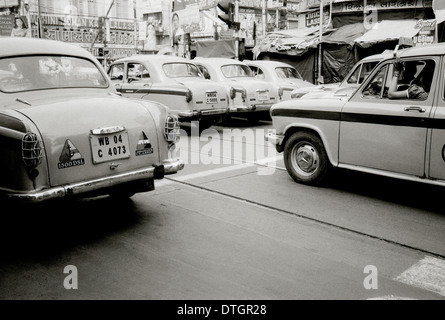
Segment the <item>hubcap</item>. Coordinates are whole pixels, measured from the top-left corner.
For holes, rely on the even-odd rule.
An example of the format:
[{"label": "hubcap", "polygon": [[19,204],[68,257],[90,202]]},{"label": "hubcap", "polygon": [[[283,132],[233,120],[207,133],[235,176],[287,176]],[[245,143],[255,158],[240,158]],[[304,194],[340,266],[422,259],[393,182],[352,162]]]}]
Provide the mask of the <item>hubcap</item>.
[{"label": "hubcap", "polygon": [[300,175],[309,176],[313,174],[317,170],[319,166],[319,156],[315,148],[311,145],[306,143],[302,143],[295,146],[294,147],[291,154],[291,159],[293,166]]}]

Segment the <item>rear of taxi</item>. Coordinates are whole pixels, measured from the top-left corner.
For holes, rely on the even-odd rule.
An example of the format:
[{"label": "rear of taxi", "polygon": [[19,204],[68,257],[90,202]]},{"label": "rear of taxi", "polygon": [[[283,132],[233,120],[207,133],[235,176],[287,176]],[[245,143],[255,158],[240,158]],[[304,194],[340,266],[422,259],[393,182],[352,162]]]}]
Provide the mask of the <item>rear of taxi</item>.
[{"label": "rear of taxi", "polygon": [[[130,196],[137,192],[154,190],[154,180],[163,178],[165,174],[173,174],[182,169],[185,164],[174,156],[174,147],[179,138],[179,124],[176,117],[168,114],[165,106],[153,102],[131,100],[118,96],[98,62],[85,50],[53,40],[27,39],[0,39],[0,46],[11,48],[0,53],[0,64],[12,61],[20,67],[20,62],[42,61],[42,57],[63,57],[67,60],[85,62],[90,68],[98,71],[99,80],[93,85],[62,85],[58,87],[40,86],[30,88],[21,84],[0,87],[0,165],[3,169],[0,178],[0,195],[6,199],[30,202],[37,202],[70,196],[109,194],[121,196]],[[18,55],[23,56],[19,60],[15,59]]]},{"label": "rear of taxi", "polygon": [[237,60],[226,58],[195,58],[195,63],[206,69],[209,73],[209,78],[213,81],[220,83],[225,84],[226,90],[229,97],[229,111],[230,115],[238,115],[251,116],[258,112],[268,112],[271,106],[277,102],[277,94],[268,82],[256,79],[253,75],[249,67],[244,63]]}]

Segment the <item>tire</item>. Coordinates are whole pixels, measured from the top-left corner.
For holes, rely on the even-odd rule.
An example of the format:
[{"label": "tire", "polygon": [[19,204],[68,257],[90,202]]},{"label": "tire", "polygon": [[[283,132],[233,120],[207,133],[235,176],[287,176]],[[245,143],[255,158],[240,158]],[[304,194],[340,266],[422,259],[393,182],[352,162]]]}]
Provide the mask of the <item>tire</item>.
[{"label": "tire", "polygon": [[309,185],[320,185],[325,179],[331,167],[325,148],[321,140],[314,134],[306,132],[297,132],[290,137],[285,144],[284,153],[284,159],[286,168],[289,174],[296,182]]}]

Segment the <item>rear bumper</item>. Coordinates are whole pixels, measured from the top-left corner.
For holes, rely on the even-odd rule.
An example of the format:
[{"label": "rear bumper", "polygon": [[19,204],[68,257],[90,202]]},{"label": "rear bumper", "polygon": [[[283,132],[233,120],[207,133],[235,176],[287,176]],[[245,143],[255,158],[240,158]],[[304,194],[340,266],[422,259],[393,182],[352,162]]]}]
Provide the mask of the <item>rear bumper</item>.
[{"label": "rear bumper", "polygon": [[180,121],[185,121],[198,120],[203,117],[208,117],[226,114],[228,113],[228,109],[224,108],[219,108],[217,109],[193,110],[194,111],[181,111],[178,113],[178,117]]},{"label": "rear bumper", "polygon": [[22,202],[35,203],[58,198],[83,194],[109,188],[123,184],[137,181],[155,179],[162,179],[164,175],[176,173],[184,168],[184,161],[180,159],[168,159],[163,161],[163,163],[149,168],[133,171],[112,176],[66,185],[29,193],[10,193],[6,195],[9,200],[17,200]]},{"label": "rear bumper", "polygon": [[269,104],[265,105],[260,104],[258,105],[244,106],[230,107],[229,111],[231,115],[232,114],[241,113],[256,112],[269,111],[272,105],[273,104]]}]

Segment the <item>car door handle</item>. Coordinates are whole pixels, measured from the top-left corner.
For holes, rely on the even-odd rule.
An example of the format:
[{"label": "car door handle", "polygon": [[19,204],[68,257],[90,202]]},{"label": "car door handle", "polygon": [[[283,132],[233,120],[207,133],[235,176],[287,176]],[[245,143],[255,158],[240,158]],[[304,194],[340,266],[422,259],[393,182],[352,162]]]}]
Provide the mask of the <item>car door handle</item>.
[{"label": "car door handle", "polygon": [[405,107],[404,110],[405,111],[409,112],[413,111],[417,112],[422,113],[426,112],[426,109],[421,107],[415,106],[411,106],[409,107]]}]

